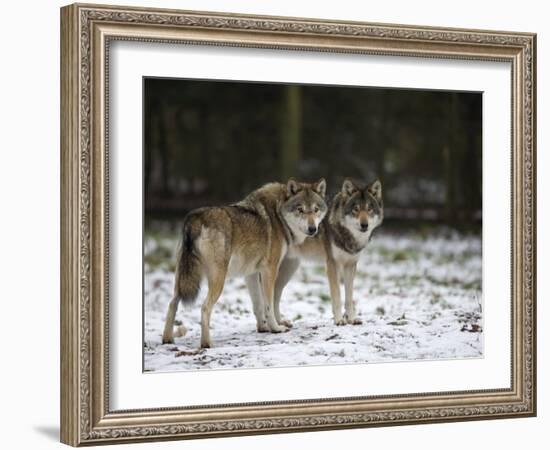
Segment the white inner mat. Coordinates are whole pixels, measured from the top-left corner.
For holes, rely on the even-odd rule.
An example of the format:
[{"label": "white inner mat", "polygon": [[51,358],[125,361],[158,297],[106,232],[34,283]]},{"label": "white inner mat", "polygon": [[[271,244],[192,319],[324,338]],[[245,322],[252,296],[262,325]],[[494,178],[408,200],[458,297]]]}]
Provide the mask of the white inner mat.
[{"label": "white inner mat", "polygon": [[[115,41],[111,43],[110,56],[110,256],[110,291],[109,306],[110,410],[357,396],[506,388],[510,386],[510,307],[511,245],[510,222],[511,69],[507,63],[306,52]],[[375,364],[164,373],[150,374],[142,373],[142,112],[142,84],[144,76],[328,84],[473,91],[483,92],[483,291],[484,355],[482,359],[383,363]]]}]

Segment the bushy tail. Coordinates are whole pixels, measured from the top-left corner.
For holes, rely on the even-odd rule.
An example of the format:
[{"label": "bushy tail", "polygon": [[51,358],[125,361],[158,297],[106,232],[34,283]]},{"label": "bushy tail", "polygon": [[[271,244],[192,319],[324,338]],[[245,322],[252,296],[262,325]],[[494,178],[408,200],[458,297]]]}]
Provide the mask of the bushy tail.
[{"label": "bushy tail", "polygon": [[198,253],[195,247],[195,241],[198,235],[194,231],[193,222],[190,217],[184,223],[181,245],[179,251],[176,271],[175,294],[182,302],[188,304],[193,303],[199,294],[202,275],[201,265]]}]

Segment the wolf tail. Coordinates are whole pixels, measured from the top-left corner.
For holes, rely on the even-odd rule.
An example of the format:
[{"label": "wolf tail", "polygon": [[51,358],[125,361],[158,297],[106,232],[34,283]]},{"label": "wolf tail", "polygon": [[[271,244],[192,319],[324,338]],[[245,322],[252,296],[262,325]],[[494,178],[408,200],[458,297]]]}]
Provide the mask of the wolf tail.
[{"label": "wolf tail", "polygon": [[197,238],[199,233],[195,216],[188,216],[184,223],[181,244],[179,251],[176,269],[175,292],[175,296],[181,300],[184,304],[189,304],[193,303],[199,294],[202,277],[202,271],[200,259],[195,244]]}]

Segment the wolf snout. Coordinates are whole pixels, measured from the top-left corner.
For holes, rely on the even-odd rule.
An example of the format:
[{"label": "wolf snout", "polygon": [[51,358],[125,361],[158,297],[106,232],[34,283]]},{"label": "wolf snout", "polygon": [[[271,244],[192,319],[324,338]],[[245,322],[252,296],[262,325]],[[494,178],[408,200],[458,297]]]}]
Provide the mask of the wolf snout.
[{"label": "wolf snout", "polygon": [[310,226],[312,225],[308,226],[307,234],[310,236],[311,236],[315,235],[317,231],[317,227],[315,226]]},{"label": "wolf snout", "polygon": [[368,223],[361,223],[360,225],[360,229],[362,232],[366,232],[368,229]]}]

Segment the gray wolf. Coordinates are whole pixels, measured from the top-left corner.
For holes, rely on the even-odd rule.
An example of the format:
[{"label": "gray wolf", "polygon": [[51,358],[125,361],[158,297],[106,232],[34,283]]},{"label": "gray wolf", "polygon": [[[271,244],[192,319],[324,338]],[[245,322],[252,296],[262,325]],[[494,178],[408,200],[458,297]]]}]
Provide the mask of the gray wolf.
[{"label": "gray wolf", "polygon": [[[322,261],[325,265],[329,284],[334,321],[336,325],[353,324],[361,324],[361,320],[357,317],[353,295],[353,286],[358,259],[370,240],[372,233],[383,221],[382,185],[379,179],[368,185],[362,185],[346,178],[341,189],[334,197],[328,212],[314,237],[308,237],[300,244],[290,248],[280,266],[275,284],[274,313],[277,320],[281,323],[279,304],[283,290],[299,266],[301,260]],[[256,291],[249,289],[255,312],[260,309],[262,300]],[[345,293],[345,314],[342,316],[342,310],[339,281],[343,278]],[[258,324],[262,317],[257,315]],[[290,325],[284,321],[285,325]]]},{"label": "gray wolf", "polygon": [[328,209],[325,199],[326,183],[324,179],[312,184],[298,182],[291,178],[286,184],[274,183],[267,184],[249,194],[244,200],[230,206],[200,208],[189,213],[184,221],[176,268],[174,295],[169,305],[163,335],[163,343],[172,343],[174,322],[179,302],[192,303],[198,295],[202,279],[207,278],[208,292],[201,309],[201,348],[207,348],[212,346],[209,330],[212,309],[222,292],[226,278],[244,276],[247,284],[261,299],[255,308],[259,331],[283,332],[288,328],[276,320],[273,311],[275,283],[280,264],[290,249],[317,233],[318,228]]}]

